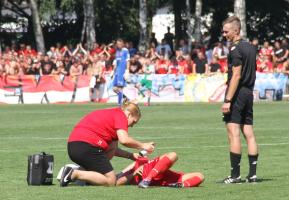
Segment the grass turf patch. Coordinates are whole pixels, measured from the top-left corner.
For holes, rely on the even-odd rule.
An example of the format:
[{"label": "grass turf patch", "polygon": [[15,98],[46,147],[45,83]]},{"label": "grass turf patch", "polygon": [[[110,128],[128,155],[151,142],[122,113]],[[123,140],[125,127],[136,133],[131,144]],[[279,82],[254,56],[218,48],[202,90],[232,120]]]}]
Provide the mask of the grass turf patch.
[{"label": "grass turf patch", "polygon": [[[289,106],[287,102],[272,103],[255,103],[254,108],[255,132],[260,151],[257,175],[265,180],[258,184],[224,185],[215,183],[229,174],[229,156],[226,132],[222,120],[220,110],[221,104],[154,104],[150,107],[142,107],[142,118],[136,126],[129,130],[130,135],[142,141],[155,141],[156,149],[152,157],[171,151],[176,151],[180,158],[172,169],[188,172],[201,171],[205,176],[205,182],[198,188],[183,189],[161,188],[153,188],[145,190],[139,189],[135,186],[124,186],[116,188],[98,187],[74,187],[60,188],[55,178],[53,186],[27,186],[26,180],[27,166],[27,155],[43,151],[55,155],[54,178],[62,165],[70,162],[66,152],[66,140],[73,127],[84,115],[93,110],[115,106],[110,104],[78,104],[56,105],[0,105],[0,161],[0,199],[27,199],[31,200],[42,199],[141,199],[210,199],[214,200],[235,199],[288,199],[289,192],[288,187],[288,172],[289,166],[287,153],[289,149]],[[248,174],[248,163],[246,145],[243,139],[243,154],[241,166],[241,173],[243,178]],[[115,158],[111,161],[116,171],[119,171],[131,162],[128,160]]]}]

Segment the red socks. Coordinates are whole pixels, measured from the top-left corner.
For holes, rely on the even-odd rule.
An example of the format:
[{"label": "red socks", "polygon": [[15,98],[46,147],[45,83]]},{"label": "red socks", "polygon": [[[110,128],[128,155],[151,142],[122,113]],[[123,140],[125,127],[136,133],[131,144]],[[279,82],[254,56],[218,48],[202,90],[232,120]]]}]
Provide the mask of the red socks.
[{"label": "red socks", "polygon": [[199,176],[195,176],[183,182],[185,188],[186,187],[195,187],[199,186],[202,182],[201,178]]},{"label": "red socks", "polygon": [[151,180],[159,174],[160,174],[167,170],[171,167],[172,163],[172,161],[166,156],[165,156],[161,158],[154,167],[149,173],[147,177],[144,179]]}]

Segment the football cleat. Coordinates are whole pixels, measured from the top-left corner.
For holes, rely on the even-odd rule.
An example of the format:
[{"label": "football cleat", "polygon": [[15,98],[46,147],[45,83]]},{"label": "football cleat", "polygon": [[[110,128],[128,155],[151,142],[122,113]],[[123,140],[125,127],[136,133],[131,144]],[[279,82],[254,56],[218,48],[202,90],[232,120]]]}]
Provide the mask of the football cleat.
[{"label": "football cleat", "polygon": [[138,185],[139,188],[143,188],[144,189],[149,187],[151,181],[147,180],[146,181],[145,179],[141,181]]},{"label": "football cleat", "polygon": [[60,185],[61,187],[65,187],[72,181],[71,176],[74,170],[72,167],[64,167],[61,177],[60,181]]},{"label": "football cleat", "polygon": [[227,184],[240,184],[241,182],[241,176],[240,176],[236,178],[234,178],[230,176],[226,177],[222,182],[222,183]]},{"label": "football cleat", "polygon": [[258,179],[256,175],[254,175],[250,177],[248,175],[246,178],[246,183],[257,183],[258,181]]}]

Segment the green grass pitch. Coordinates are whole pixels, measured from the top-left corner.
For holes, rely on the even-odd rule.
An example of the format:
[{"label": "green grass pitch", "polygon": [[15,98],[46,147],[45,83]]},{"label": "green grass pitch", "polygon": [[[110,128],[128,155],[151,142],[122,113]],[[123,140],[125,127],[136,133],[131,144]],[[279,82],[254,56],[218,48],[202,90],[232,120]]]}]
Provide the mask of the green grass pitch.
[{"label": "green grass pitch", "polygon": [[[242,199],[251,200],[289,200],[289,190],[289,102],[274,102],[272,103],[256,103],[254,107],[255,117],[255,131],[260,151],[258,167],[258,176],[264,179],[262,183],[254,184],[228,185],[218,184],[215,183],[229,174],[229,158],[227,138],[220,111],[221,104],[154,104],[150,107],[141,107],[143,116],[139,123],[129,131],[130,135],[142,141],[154,141],[156,145],[156,150],[152,156],[156,156],[165,152],[174,151],[178,153],[179,159],[173,169],[189,172],[200,171],[205,175],[206,180],[200,187],[187,189],[159,188],[139,189],[135,186],[109,187],[81,187],[73,186],[65,188],[60,188],[55,178],[53,186],[27,186],[26,180],[27,166],[27,155],[43,151],[53,154],[55,158],[54,173],[54,179],[62,165],[70,162],[66,152],[66,140],[72,128],[84,115],[92,110],[115,106],[110,104],[85,104],[51,105],[0,105],[0,200],[34,200],[38,199],[57,200],[67,200],[76,199],[80,200],[105,199],[128,200],[133,199],[180,199],[233,200]],[[241,171],[243,178],[248,174],[248,162],[245,142],[243,139],[243,153]],[[112,163],[117,172],[127,165],[130,161],[118,158],[113,158]]]}]

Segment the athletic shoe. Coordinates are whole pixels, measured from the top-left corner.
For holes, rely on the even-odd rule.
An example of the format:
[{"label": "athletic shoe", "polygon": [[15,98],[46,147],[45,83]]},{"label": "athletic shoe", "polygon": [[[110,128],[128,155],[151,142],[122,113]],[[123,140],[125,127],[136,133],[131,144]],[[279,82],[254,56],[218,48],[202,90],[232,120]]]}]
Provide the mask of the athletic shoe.
[{"label": "athletic shoe", "polygon": [[74,169],[77,169],[82,170],[82,168],[78,165],[73,163],[71,164],[67,164],[62,167],[61,168],[58,173],[57,176],[57,180],[60,181],[61,179],[62,174],[65,167],[70,167]]},{"label": "athletic shoe", "polygon": [[179,188],[184,188],[184,184],[180,182],[175,182],[177,183],[172,183],[168,185],[168,187]]},{"label": "athletic shoe", "polygon": [[257,183],[258,181],[258,179],[256,175],[254,175],[250,177],[248,175],[246,178],[246,183]]},{"label": "athletic shoe", "polygon": [[144,188],[144,189],[149,187],[151,181],[147,180],[146,181],[145,179],[141,181],[138,185],[139,188]]},{"label": "athletic shoe", "polygon": [[61,187],[65,187],[72,181],[71,176],[73,172],[74,171],[72,167],[65,167],[63,170],[60,181],[60,185]]},{"label": "athletic shoe", "polygon": [[227,184],[240,184],[241,182],[241,176],[240,176],[236,178],[234,178],[230,176],[229,176],[223,180],[222,183]]}]

